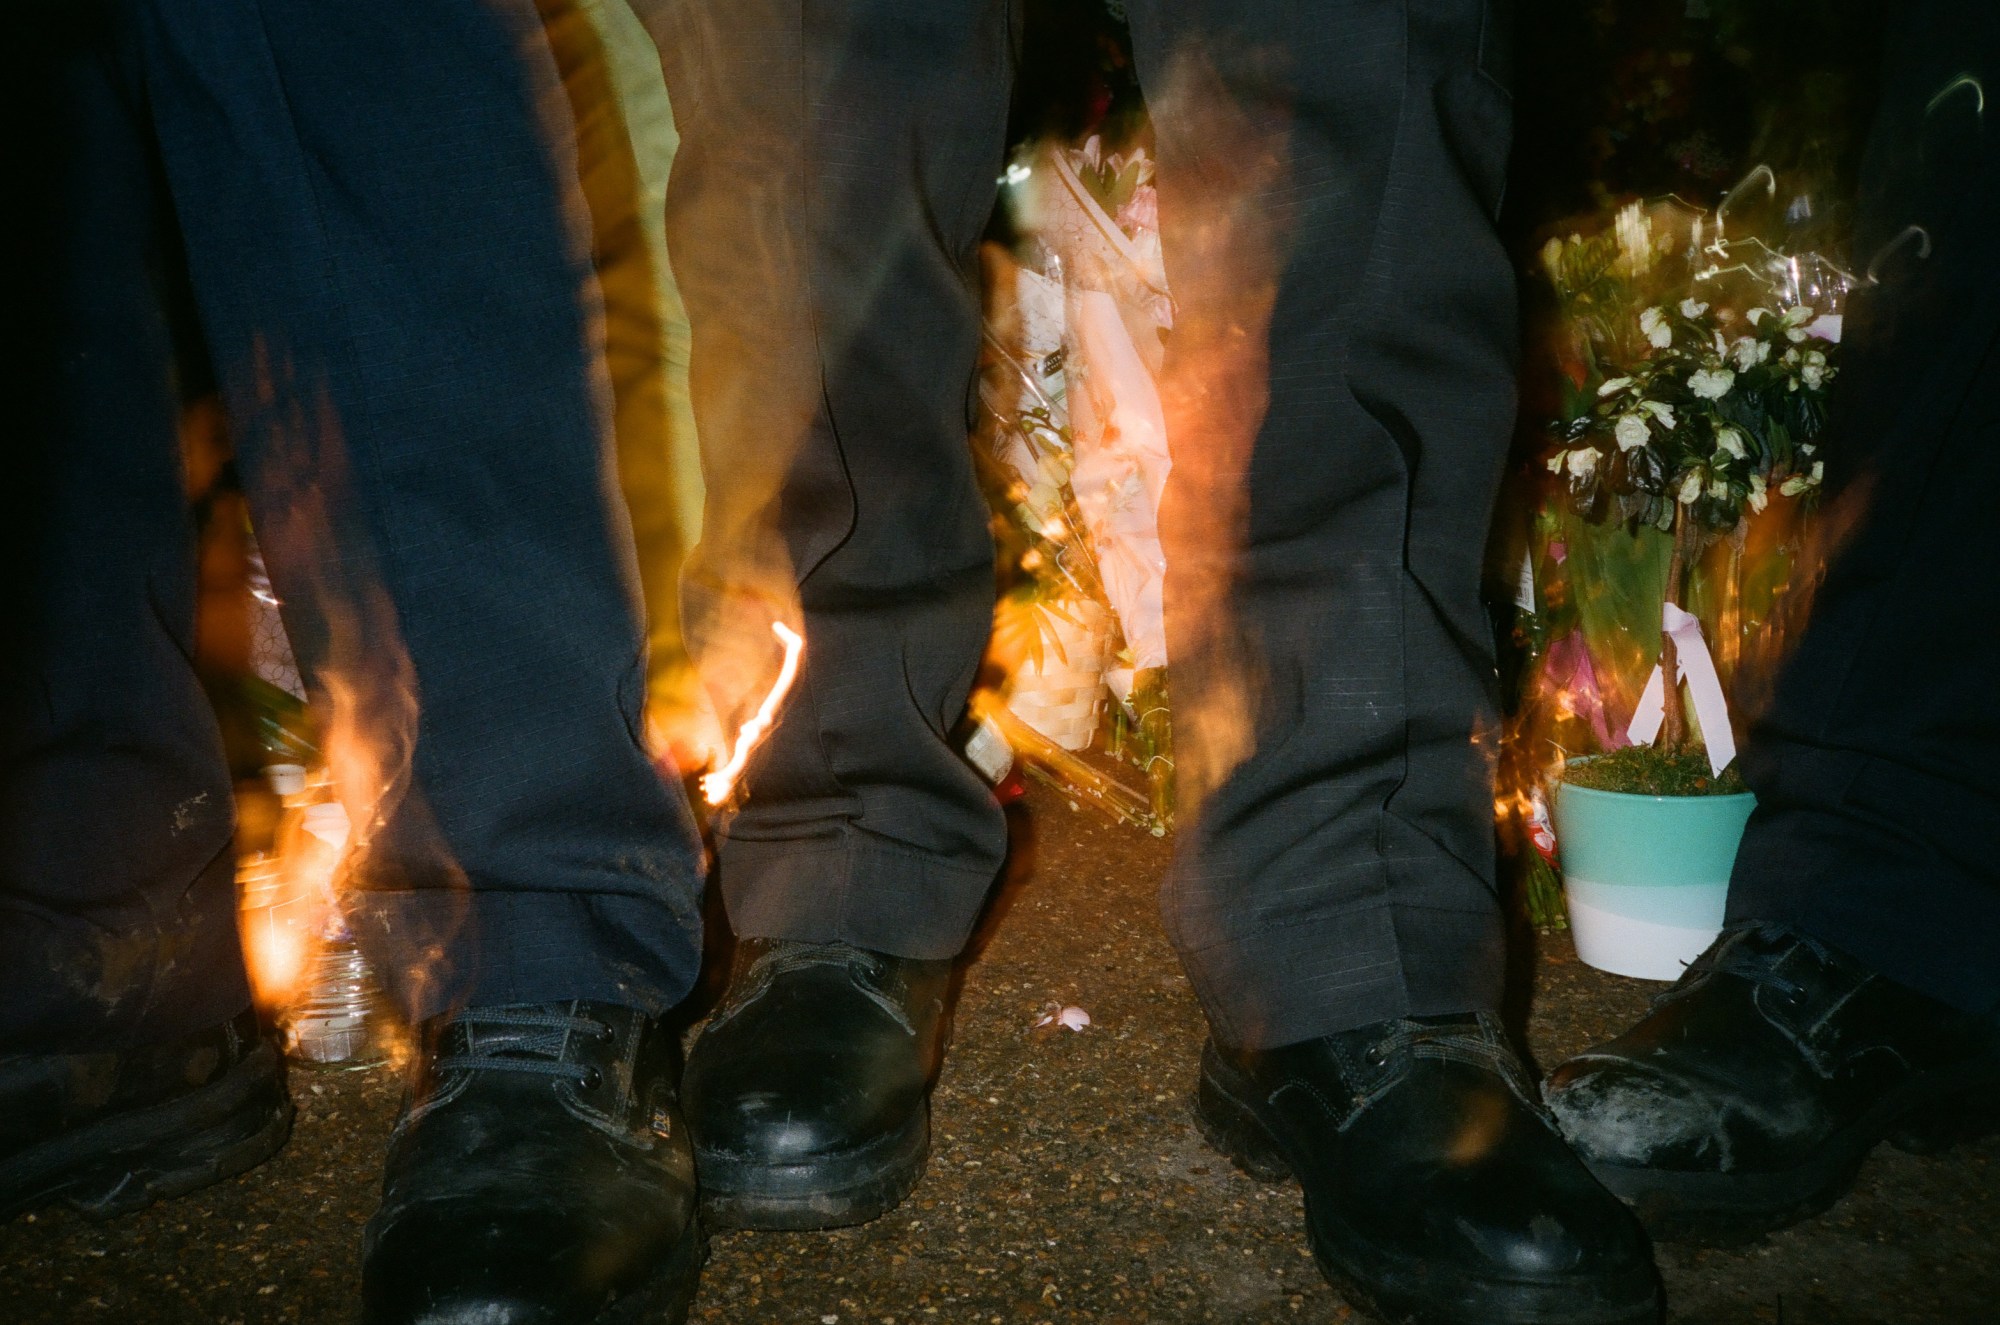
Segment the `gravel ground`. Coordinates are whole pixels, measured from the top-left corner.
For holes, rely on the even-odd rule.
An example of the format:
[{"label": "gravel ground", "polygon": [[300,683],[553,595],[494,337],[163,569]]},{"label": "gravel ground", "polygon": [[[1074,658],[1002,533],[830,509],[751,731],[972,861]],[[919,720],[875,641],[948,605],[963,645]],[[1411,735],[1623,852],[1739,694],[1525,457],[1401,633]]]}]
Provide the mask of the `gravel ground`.
[{"label": "gravel ground", "polygon": [[[1321,1281],[1303,1245],[1298,1189],[1249,1180],[1205,1148],[1186,1117],[1201,1016],[1160,931],[1151,894],[1166,844],[1072,811],[1040,790],[1015,815],[1017,852],[965,976],[953,1048],[935,1096],[936,1145],[928,1173],[906,1205],[868,1227],[822,1234],[716,1235],[692,1319],[709,1324],[925,1325],[929,1322],[1336,1322],[1360,1319]],[[369,1213],[398,1087],[385,1073],[296,1073],[297,1131],[280,1156],[247,1176],[121,1220],[97,1225],[59,1209],[0,1226],[0,1320],[12,1322],[335,1322],[353,1318],[360,1228]],[[2000,1321],[2000,1138],[1930,1160],[1884,1150],[1869,1160],[1853,1193],[1826,1215],[1746,1250],[1660,1250],[1675,1325],[1913,1325]],[[1608,1036],[1638,1016],[1655,987],[1590,971],[1559,936],[1534,941],[1530,1043],[1543,1064]],[[1033,1032],[1031,1024],[1050,1003],[1086,1008],[1088,1030]]]}]

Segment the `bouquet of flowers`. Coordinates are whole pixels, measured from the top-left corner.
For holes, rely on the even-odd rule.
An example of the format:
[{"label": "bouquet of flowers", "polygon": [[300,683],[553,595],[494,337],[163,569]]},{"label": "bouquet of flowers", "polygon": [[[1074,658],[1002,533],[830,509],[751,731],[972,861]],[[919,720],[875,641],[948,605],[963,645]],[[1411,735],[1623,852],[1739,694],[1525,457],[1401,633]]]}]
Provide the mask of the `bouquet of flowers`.
[{"label": "bouquet of flowers", "polygon": [[[981,392],[988,423],[975,447],[996,513],[996,537],[1008,575],[997,617],[993,655],[1009,677],[1007,711],[1031,732],[1069,752],[1089,746],[1096,734],[1099,698],[1114,695],[1109,752],[1146,770],[1147,792],[1116,796],[1118,816],[1162,831],[1171,818],[1173,789],[1162,600],[1164,563],[1157,530],[1158,501],[1170,464],[1155,380],[1172,311],[1160,258],[1151,161],[1142,149],[1107,154],[1095,136],[1077,148],[1041,147],[1010,169],[1024,238],[1014,253],[990,253],[988,356]],[[1030,749],[1030,767],[1061,762],[1071,785],[1083,761],[1042,758]]]}]

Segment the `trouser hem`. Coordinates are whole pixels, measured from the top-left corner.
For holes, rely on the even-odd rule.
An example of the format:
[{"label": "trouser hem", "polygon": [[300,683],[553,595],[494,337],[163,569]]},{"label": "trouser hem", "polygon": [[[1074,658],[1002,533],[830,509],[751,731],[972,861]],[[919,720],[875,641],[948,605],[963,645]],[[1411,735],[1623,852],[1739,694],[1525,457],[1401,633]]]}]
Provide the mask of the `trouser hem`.
[{"label": "trouser hem", "polygon": [[904,958],[934,960],[954,958],[964,949],[997,872],[851,834],[806,842],[724,840],[719,849],[720,882],[731,926],[739,936],[818,942],[842,942]]},{"label": "trouser hem", "polygon": [[585,999],[635,1008],[652,1017],[664,1013],[687,996],[699,971],[702,932],[694,896],[681,911],[661,898],[624,894],[431,888],[361,891],[350,898],[350,918],[372,970],[403,1016],[413,1023],[475,1007]]},{"label": "trouser hem", "polygon": [[1505,966],[1504,933],[1495,911],[1458,911],[1375,903],[1183,953],[1181,957],[1216,1038],[1235,1048],[1262,1050],[1305,1041],[1400,1017],[1498,1010]]}]

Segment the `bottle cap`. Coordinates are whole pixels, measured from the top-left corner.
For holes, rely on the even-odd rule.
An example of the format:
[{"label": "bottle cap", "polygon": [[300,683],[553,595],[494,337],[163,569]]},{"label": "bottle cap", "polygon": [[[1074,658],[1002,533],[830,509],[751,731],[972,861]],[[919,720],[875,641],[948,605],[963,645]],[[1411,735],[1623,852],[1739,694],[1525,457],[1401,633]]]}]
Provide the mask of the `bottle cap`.
[{"label": "bottle cap", "polygon": [[280,796],[294,795],[303,791],[306,784],[306,770],[302,765],[283,763],[264,766],[263,774],[273,792]]}]

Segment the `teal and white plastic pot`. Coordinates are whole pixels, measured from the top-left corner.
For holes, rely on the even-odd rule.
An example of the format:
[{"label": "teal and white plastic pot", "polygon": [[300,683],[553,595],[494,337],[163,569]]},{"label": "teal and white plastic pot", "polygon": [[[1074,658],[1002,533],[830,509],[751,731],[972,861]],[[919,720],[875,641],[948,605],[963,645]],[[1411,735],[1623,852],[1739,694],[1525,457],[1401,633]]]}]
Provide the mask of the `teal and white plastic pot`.
[{"label": "teal and white plastic pot", "polygon": [[1744,827],[1756,800],[1751,793],[1682,797],[1656,796],[1600,790],[1561,782],[1556,789],[1553,817],[1570,925],[1579,957],[1589,965],[1620,975],[1672,981],[1718,936],[1723,923],[1731,868]]}]

